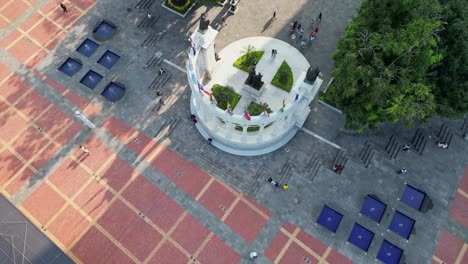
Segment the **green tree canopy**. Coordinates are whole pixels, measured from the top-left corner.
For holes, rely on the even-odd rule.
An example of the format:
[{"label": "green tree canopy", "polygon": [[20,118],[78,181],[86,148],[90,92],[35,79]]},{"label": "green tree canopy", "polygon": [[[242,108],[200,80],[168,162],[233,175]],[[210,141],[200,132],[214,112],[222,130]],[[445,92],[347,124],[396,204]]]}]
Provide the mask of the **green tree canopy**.
[{"label": "green tree canopy", "polygon": [[443,58],[440,64],[435,69],[435,74],[434,78],[435,84],[434,92],[438,114],[451,118],[459,118],[468,112],[468,5],[466,0],[442,0],[443,8],[442,17],[444,29],[441,33],[441,37],[440,46]]},{"label": "green tree canopy", "polygon": [[390,120],[396,122],[400,120],[404,121],[407,125],[411,125],[415,119],[423,119],[429,117],[435,110],[435,101],[432,92],[432,88],[427,79],[427,71],[441,60],[441,55],[437,52],[438,34],[440,27],[440,12],[441,8],[437,0],[364,0],[357,14],[351,21],[346,30],[345,36],[340,39],[337,51],[332,55],[335,62],[334,81],[325,95],[326,100],[342,110],[346,116],[346,128],[361,130],[367,128],[376,129],[378,123]]}]

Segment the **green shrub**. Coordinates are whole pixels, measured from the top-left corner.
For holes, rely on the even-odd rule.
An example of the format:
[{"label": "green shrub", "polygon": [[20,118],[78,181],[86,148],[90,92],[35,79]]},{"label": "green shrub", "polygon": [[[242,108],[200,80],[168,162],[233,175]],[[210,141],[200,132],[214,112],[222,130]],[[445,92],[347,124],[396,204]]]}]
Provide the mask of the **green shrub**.
[{"label": "green shrub", "polygon": [[[260,126],[250,126],[247,128],[247,132],[251,132],[258,131],[260,130]],[[234,128],[239,131],[243,131],[243,127],[240,125],[238,125]],[[271,127],[271,123],[267,125],[265,125],[265,128],[269,127],[270,125]]]},{"label": "green shrub", "polygon": [[214,84],[212,88],[212,94],[215,98],[218,104],[217,106],[223,110],[226,110],[228,102],[233,110],[239,101],[241,97],[240,95],[235,92],[233,88],[229,87],[226,87],[218,84]]},{"label": "green shrub", "polygon": [[253,116],[258,116],[264,113],[265,106],[268,113],[272,113],[272,111],[269,107],[267,103],[261,103],[251,102],[248,107],[247,109],[250,115]]},{"label": "green shrub", "polygon": [[195,1],[196,0],[166,0],[165,5],[170,8],[179,13],[184,14],[187,12],[187,11]]},{"label": "green shrub", "polygon": [[290,92],[292,88],[293,84],[293,74],[290,67],[285,60],[283,62],[273,78],[271,83],[279,88],[280,88],[288,92]]},{"label": "green shrub", "polygon": [[238,68],[247,72],[250,72],[251,68],[255,61],[255,65],[259,61],[264,53],[264,51],[253,51],[255,50],[250,51],[248,50],[247,52],[236,60],[233,65]]}]

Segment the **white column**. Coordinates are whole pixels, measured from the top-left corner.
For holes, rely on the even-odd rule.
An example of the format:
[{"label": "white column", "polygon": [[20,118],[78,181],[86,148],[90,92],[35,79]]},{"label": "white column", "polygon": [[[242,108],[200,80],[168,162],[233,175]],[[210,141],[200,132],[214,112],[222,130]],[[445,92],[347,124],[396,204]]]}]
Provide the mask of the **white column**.
[{"label": "white column", "polygon": [[248,126],[246,125],[241,126],[243,127],[242,140],[243,142],[247,141],[247,132],[248,134],[247,130]]}]

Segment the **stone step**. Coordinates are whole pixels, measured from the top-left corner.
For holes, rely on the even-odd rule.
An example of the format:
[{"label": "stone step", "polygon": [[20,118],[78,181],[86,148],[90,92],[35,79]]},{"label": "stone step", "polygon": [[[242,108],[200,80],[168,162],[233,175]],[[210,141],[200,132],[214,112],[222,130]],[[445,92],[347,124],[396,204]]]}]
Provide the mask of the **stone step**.
[{"label": "stone step", "polygon": [[160,17],[159,15],[150,19],[151,18],[146,17],[136,26],[139,28],[149,28],[154,26],[152,25],[155,25]]},{"label": "stone step", "polygon": [[137,9],[146,9],[150,8],[152,4],[153,4],[155,0],[142,0],[140,1],[139,1],[135,7]]},{"label": "stone step", "polygon": [[463,134],[468,134],[468,116],[466,117],[465,118],[461,128]]},{"label": "stone step", "polygon": [[315,177],[318,173],[319,170],[322,165],[322,161],[317,157],[313,159],[312,165],[308,171],[307,172],[307,178],[311,181],[313,181]]},{"label": "stone step", "polygon": [[[164,59],[165,57],[163,53],[161,52],[156,52],[147,62],[144,67],[145,68],[152,69],[156,69]],[[159,69],[158,70],[159,72]]]},{"label": "stone step", "polygon": [[155,47],[159,40],[163,37],[164,33],[165,32],[161,32],[156,34],[151,34],[145,39],[141,45],[141,47]]},{"label": "stone step", "polygon": [[159,89],[163,87],[169,80],[172,76],[172,74],[168,72],[166,72],[159,78],[158,79],[157,83],[156,81],[155,88],[153,89]]}]

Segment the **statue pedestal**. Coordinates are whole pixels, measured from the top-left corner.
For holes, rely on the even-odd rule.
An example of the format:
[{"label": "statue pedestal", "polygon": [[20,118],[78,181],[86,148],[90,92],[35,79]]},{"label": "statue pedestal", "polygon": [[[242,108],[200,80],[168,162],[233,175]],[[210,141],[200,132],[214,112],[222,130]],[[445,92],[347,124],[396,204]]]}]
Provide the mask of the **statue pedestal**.
[{"label": "statue pedestal", "polygon": [[258,101],[259,97],[260,97],[264,90],[265,85],[261,85],[263,86],[258,90],[246,84],[245,83],[242,87],[242,90],[246,92],[246,93],[257,101]]}]

